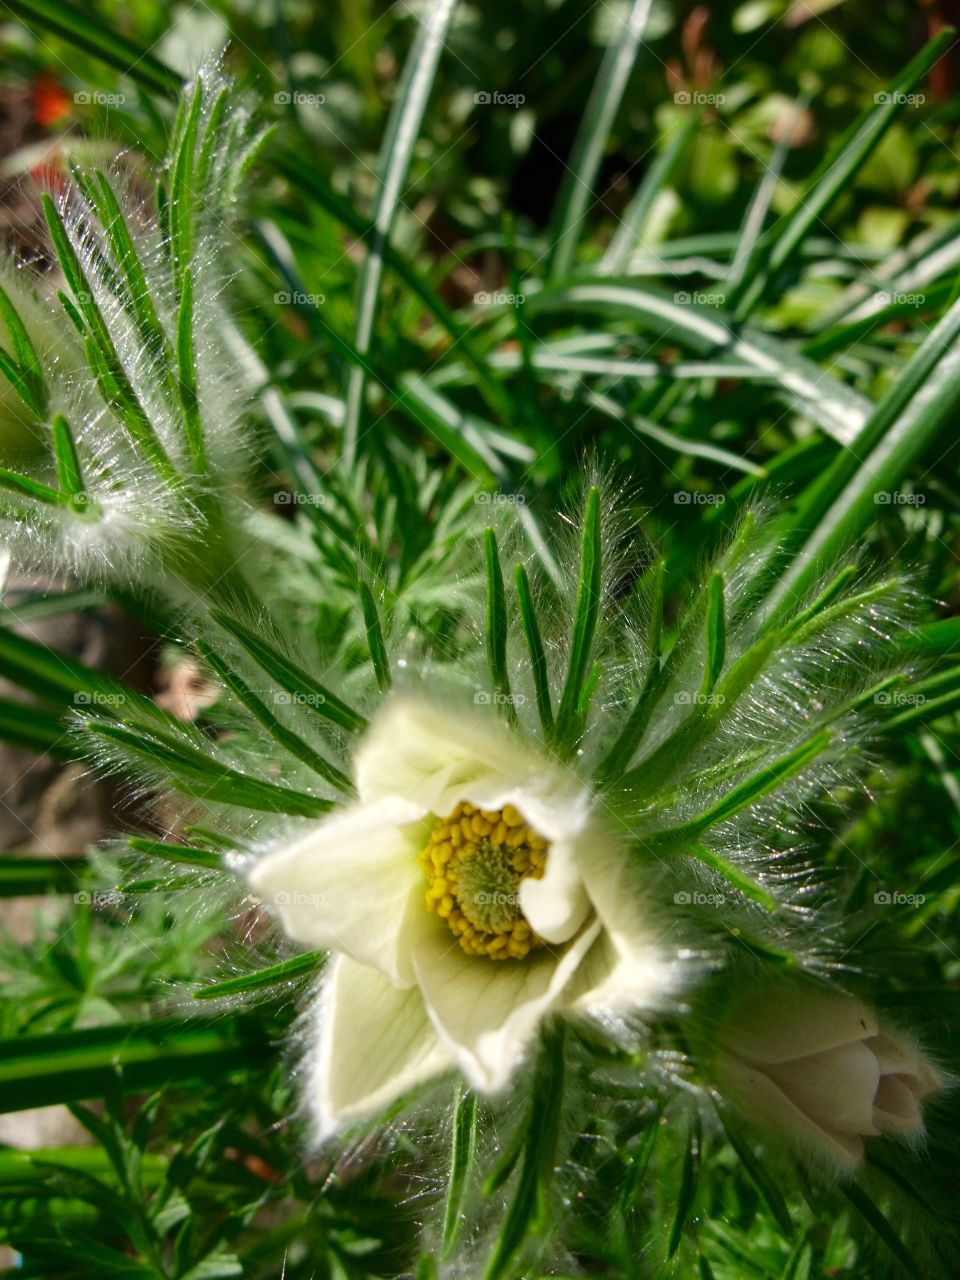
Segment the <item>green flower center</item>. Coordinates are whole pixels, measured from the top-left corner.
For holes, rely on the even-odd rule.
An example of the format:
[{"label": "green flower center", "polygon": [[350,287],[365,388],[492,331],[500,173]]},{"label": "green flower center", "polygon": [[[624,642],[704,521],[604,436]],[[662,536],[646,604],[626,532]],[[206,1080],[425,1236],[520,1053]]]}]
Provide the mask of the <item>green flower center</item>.
[{"label": "green flower center", "polygon": [[500,960],[525,958],[531,950],[546,945],[532,930],[520,907],[520,886],[525,878],[541,878],[546,868],[549,842],[531,829],[513,806],[504,806],[503,810],[484,811],[462,802],[448,817],[438,820],[418,861],[427,880],[426,909],[444,919],[465,953]]}]

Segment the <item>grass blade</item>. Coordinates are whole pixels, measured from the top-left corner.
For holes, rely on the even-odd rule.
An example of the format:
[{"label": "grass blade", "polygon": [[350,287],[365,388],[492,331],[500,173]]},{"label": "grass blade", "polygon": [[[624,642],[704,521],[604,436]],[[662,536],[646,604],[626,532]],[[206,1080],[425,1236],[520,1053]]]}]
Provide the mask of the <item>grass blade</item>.
[{"label": "grass blade", "polygon": [[565,276],[570,272],[574,259],[580,227],[586,214],[609,135],[629,80],[646,27],[652,0],[634,0],[616,39],[612,40],[605,53],[566,166],[552,221],[551,240],[553,249],[549,270],[551,276]]},{"label": "grass blade", "polygon": [[656,198],[668,183],[701,125],[702,113],[692,109],[684,124],[676,129],[650,167],[629,204],[605,254],[599,265],[599,271],[604,275],[619,276],[629,272],[631,255],[641,239]]},{"label": "grass blade", "polygon": [[98,20],[89,6],[79,10],[59,0],[10,0],[4,7],[42,34],[51,32],[132,78],[149,91],[168,97],[175,97],[180,88],[180,78],[172,69],[155,57]]},{"label": "grass blade", "polygon": [[738,318],[745,316],[764,293],[768,282],[783,269],[824,216],[828,208],[847,188],[902,111],[908,94],[947,50],[954,38],[954,30],[946,28],[930,41],[890,84],[886,93],[876,94],[874,102],[824,159],[791,213],[773,227],[759,258],[766,259],[761,270],[746,275],[742,286],[730,303]]},{"label": "grass blade", "polygon": [[[374,212],[374,234],[361,270],[354,347],[364,360],[370,351],[377,311],[384,258],[384,252],[402,196],[402,191],[456,0],[431,0],[406,63],[384,137],[377,167],[379,189]],[[347,388],[343,450],[344,463],[350,467],[356,458],[367,375],[362,363],[351,367]]]}]

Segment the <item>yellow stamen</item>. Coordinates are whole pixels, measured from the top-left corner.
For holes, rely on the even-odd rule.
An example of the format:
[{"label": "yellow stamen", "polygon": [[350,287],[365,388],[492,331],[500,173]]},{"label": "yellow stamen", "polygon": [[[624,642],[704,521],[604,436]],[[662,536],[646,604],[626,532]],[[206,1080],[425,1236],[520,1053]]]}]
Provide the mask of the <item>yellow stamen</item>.
[{"label": "yellow stamen", "polygon": [[533,949],[545,946],[524,917],[519,906],[519,886],[526,877],[541,878],[546,870],[549,842],[528,826],[517,809],[508,804],[502,811],[481,810],[464,802],[435,826],[418,860],[428,882],[425,898],[427,910],[443,918],[465,953],[500,960],[525,958]]}]

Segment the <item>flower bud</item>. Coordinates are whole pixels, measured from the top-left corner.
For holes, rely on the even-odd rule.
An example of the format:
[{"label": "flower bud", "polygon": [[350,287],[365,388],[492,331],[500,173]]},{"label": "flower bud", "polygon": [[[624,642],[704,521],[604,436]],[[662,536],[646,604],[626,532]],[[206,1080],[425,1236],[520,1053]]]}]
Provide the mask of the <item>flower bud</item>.
[{"label": "flower bud", "polygon": [[863,1157],[865,1137],[895,1134],[917,1138],[923,1133],[922,1099],[942,1086],[938,1074],[918,1049],[879,1025],[875,1012],[854,997],[815,990],[788,989],[765,993],[738,1006],[721,1031],[714,1067],[716,1080],[722,1091],[757,1122],[781,1133],[806,1156],[849,1172]]}]

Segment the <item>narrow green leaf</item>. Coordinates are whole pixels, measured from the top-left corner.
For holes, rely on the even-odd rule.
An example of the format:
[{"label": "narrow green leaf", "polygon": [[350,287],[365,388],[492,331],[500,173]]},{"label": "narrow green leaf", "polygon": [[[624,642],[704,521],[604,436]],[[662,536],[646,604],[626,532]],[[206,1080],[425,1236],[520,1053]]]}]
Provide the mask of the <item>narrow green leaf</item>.
[{"label": "narrow green leaf", "polygon": [[221,125],[228,105],[229,90],[224,86],[217,93],[210,107],[200,140],[196,161],[194,184],[194,192],[199,199],[204,199],[210,180],[217,145],[221,138]]},{"label": "narrow green leaf", "polygon": [[52,446],[61,490],[75,509],[91,516],[97,515],[99,511],[98,505],[88,500],[85,490],[82,472],[78,454],[71,430],[65,418],[59,414],[55,414],[52,421]]},{"label": "narrow green leaf", "polygon": [[829,730],[822,730],[779,759],[735,787],[721,800],[701,815],[678,827],[656,833],[650,840],[674,846],[690,838],[695,838],[716,824],[727,819],[755,802],[801,771],[830,745],[833,736]]},{"label": "narrow green leaf", "polygon": [[268,812],[286,813],[306,817],[318,817],[331,809],[331,801],[264,781],[219,762],[197,748],[157,732],[147,736],[118,725],[89,722],[86,727],[88,733],[123,749],[125,753],[144,761],[153,768],[170,774],[171,782],[181,790],[198,798]]},{"label": "narrow green leaf", "polygon": [[71,893],[75,891],[88,865],[85,857],[21,857],[9,854],[0,854],[0,897],[29,896],[50,893]]},{"label": "narrow green leaf", "polygon": [[204,435],[201,421],[197,385],[197,376],[193,334],[193,283],[192,270],[186,266],[182,272],[180,301],[177,319],[177,365],[180,400],[184,418],[184,427],[188,450],[196,476],[206,476],[208,468]]},{"label": "narrow green leaf", "polygon": [[0,697],[0,740],[42,754],[47,754],[62,760],[73,760],[79,751],[60,721],[34,706],[10,699]]},{"label": "narrow green leaf", "polygon": [[193,995],[196,1000],[208,1000],[231,996],[278,985],[290,985],[318,972],[325,958],[325,952],[313,951],[286,960],[252,973],[210,984],[194,991]]},{"label": "narrow green leaf", "polygon": [[953,656],[960,653],[960,617],[951,617],[919,625],[905,635],[899,642],[899,648],[903,653],[913,655],[923,655]]},{"label": "narrow green leaf", "polygon": [[494,529],[489,528],[485,531],[483,544],[486,585],[486,647],[489,672],[498,708],[510,719],[515,719],[515,711],[510,692],[510,684],[507,666],[507,639],[508,625],[504,584]]},{"label": "narrow green leaf", "polygon": [[363,614],[368,646],[380,693],[388,692],[392,684],[388,657],[385,645],[378,610],[369,586],[361,581],[359,585],[359,592]]},{"label": "narrow green leaf", "polygon": [[683,1232],[692,1209],[696,1193],[701,1138],[699,1119],[693,1119],[690,1123],[681,1173],[681,1177],[673,1223],[667,1250],[667,1257],[672,1258],[678,1250],[683,1237]]},{"label": "narrow green leaf", "polygon": [[175,279],[180,289],[184,287],[184,277],[191,264],[193,250],[194,212],[197,196],[193,184],[197,138],[203,102],[203,83],[198,74],[192,88],[188,106],[182,118],[182,126],[177,133],[170,179],[169,200],[170,250]]},{"label": "narrow green leaf", "polygon": [[521,622],[529,653],[539,717],[544,734],[549,737],[553,728],[553,720],[547,663],[527,572],[523,564],[518,564],[515,573],[515,583]]},{"label": "narrow green leaf", "polygon": [[192,1023],[161,1019],[142,1024],[130,1024],[7,1039],[0,1042],[0,1111],[8,1112],[105,1096],[108,1091],[136,1092],[173,1084],[206,1086],[220,1073],[253,1069],[272,1049],[255,1024],[238,1020]]},{"label": "narrow green leaf", "polygon": [[165,841],[139,837],[129,837],[127,846],[133,851],[149,855],[178,865],[183,864],[208,869],[223,870],[225,865],[221,854],[210,850],[172,844]]},{"label": "narrow green leaf", "polygon": [[525,305],[532,314],[567,314],[582,311],[600,315],[629,316],[659,336],[702,353],[719,354],[755,369],[756,373],[770,380],[773,391],[793,406],[798,401],[806,407],[825,431],[842,444],[853,442],[872,408],[871,402],[815,362],[798,355],[794,349],[763,331],[738,326],[732,316],[714,308],[689,303],[634,284],[616,283],[608,279],[584,280],[571,284],[558,284],[530,294]]},{"label": "narrow green leaf", "polygon": [[95,706],[101,715],[144,716],[175,730],[180,723],[164,712],[151,700],[139,694],[122,682],[85,665],[69,654],[38,643],[7,628],[0,626],[0,661],[7,676],[42,699],[71,709]]},{"label": "narrow green leaf", "polygon": [[295,695],[296,699],[342,728],[352,732],[360,731],[366,724],[365,719],[311,676],[242,624],[218,610],[212,610],[211,618],[232,636],[269,675],[276,679],[281,689]]},{"label": "narrow green leaf", "polygon": [[127,296],[142,340],[148,349],[164,357],[161,365],[163,376],[168,377],[171,364],[166,334],[159,320],[140,260],[119,202],[106,176],[100,170],[93,170],[94,183],[91,189],[99,217],[126,285]]},{"label": "narrow green leaf", "polygon": [[737,1131],[736,1124],[723,1108],[718,1108],[718,1113],[728,1139],[749,1177],[755,1184],[785,1236],[789,1238],[793,1233],[793,1225],[786,1203],[778,1185],[748,1144]]},{"label": "narrow green leaf", "polygon": [[762,253],[761,234],[774,196],[778,188],[784,164],[793,145],[795,129],[806,108],[808,99],[803,97],[791,109],[769,164],[765,165],[763,174],[752,196],[743,220],[736,247],[725,280],[725,290],[732,295],[737,295],[756,254]]},{"label": "narrow green leaf", "polygon": [[922,1280],[922,1273],[918,1270],[916,1261],[882,1211],[867,1193],[856,1182],[841,1182],[838,1189],[846,1198],[908,1274],[916,1280]]},{"label": "narrow green leaf", "polygon": [[61,505],[65,500],[65,495],[58,490],[28,476],[19,474],[0,467],[0,487],[21,497],[27,497],[51,505]]},{"label": "narrow green leaf", "polygon": [[588,717],[592,700],[602,676],[602,666],[599,662],[595,662],[583,685],[576,710],[576,715],[578,723],[578,735],[582,733],[583,728]]},{"label": "narrow green leaf", "polygon": [[12,362],[19,374],[19,383],[11,377],[7,369],[3,368],[5,374],[37,417],[42,418],[46,416],[49,394],[43,367],[29,334],[8,294],[0,286],[0,318],[6,328],[12,351]]},{"label": "narrow green leaf", "polygon": [[139,401],[127,377],[90,285],[68,235],[60,214],[50,196],[44,193],[41,198],[48,228],[62,271],[73,294],[76,309],[71,305],[71,316],[81,320],[81,332],[87,332],[86,353],[108,403],[158,472],[170,483],[177,485],[179,478],[149,418]]},{"label": "narrow green leaf", "polygon": [[352,791],[351,783],[344,773],[325,759],[300,737],[285,726],[263,701],[246,683],[236,671],[205,642],[197,639],[195,646],[199,655],[282,748],[307,765],[328,783],[347,793]]},{"label": "narrow green leaf", "polygon": [[461,1225],[461,1216],[474,1160],[476,1141],[477,1107],[476,1096],[471,1090],[461,1089],[453,1121],[453,1138],[442,1235],[442,1256],[449,1256],[455,1246]]},{"label": "narrow green leaf", "polygon": [[551,222],[550,238],[552,249],[549,274],[556,277],[568,274],[573,264],[581,228],[594,194],[593,189],[612,127],[628,84],[645,30],[651,7],[651,0],[632,0],[628,13],[607,48],[580,123],[564,173]]},{"label": "narrow green leaf", "polygon": [[568,669],[557,715],[554,738],[560,747],[569,748],[572,744],[570,739],[576,728],[576,710],[580,700],[591,653],[600,607],[602,576],[600,498],[599,490],[594,487],[589,492],[584,516],[580,568]]},{"label": "narrow green leaf", "polygon": [[[454,9],[456,0],[430,0],[404,68],[383,140],[376,170],[379,186],[374,213],[374,233],[361,271],[354,346],[361,357],[366,358],[370,351],[377,312],[384,257],[384,247],[388,241],[401,200],[410,162]],[[352,366],[348,382],[344,428],[343,456],[348,469],[356,457],[366,381],[364,364]]]},{"label": "narrow green leaf", "polygon": [[564,1087],[564,1052],[563,1029],[561,1024],[543,1037],[528,1114],[522,1124],[525,1135],[522,1165],[509,1207],[483,1273],[483,1280],[502,1280],[515,1269],[518,1257],[528,1233],[539,1234],[546,1229],[549,1213],[549,1198],[562,1114]]},{"label": "narrow green leaf", "polygon": [[89,6],[78,9],[59,0],[9,0],[4,7],[43,35],[52,33],[132,78],[149,91],[168,97],[175,97],[181,87],[178,74],[153,55],[126,38],[115,29],[101,22]]},{"label": "narrow green leaf", "polygon": [[707,600],[705,652],[705,670],[700,694],[705,700],[712,694],[725,661],[726,645],[725,595],[723,574],[714,571],[709,582]]},{"label": "narrow green leaf", "polygon": [[601,273],[620,277],[628,272],[632,255],[643,234],[657,196],[666,188],[686,151],[702,125],[702,112],[692,108],[684,123],[675,127],[671,136],[648,170],[623,215],[600,265]]},{"label": "narrow green leaf", "polygon": [[878,404],[852,446],[838,454],[833,464],[802,494],[785,541],[792,551],[800,552],[778,576],[768,602],[774,618],[780,617],[795,599],[803,597],[821,571],[821,566],[839,559],[873,521],[917,461],[947,427],[953,424],[960,399],[960,304],[959,300],[928,336]]},{"label": "narrow green leaf", "polygon": [[890,127],[902,112],[909,93],[951,45],[955,35],[951,28],[945,28],[890,82],[887,92],[875,95],[874,103],[826,155],[793,209],[772,228],[766,246],[764,271],[745,276],[744,289],[735,300],[737,315],[743,317],[762,294],[768,281],[782,271],[835,200],[848,189],[854,177],[866,162]]},{"label": "narrow green leaf", "polygon": [[810,623],[822,623],[822,616],[838,599],[855,579],[858,572],[856,565],[849,565],[844,567],[810,605],[782,628],[784,638],[794,638],[798,635],[802,635]]},{"label": "narrow green leaf", "polygon": [[33,415],[39,419],[43,419],[45,411],[42,402],[36,398],[26,370],[12,359],[4,350],[0,347],[0,373],[10,384]]}]

